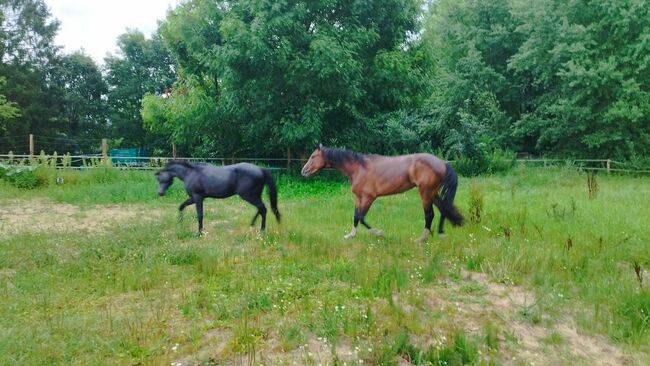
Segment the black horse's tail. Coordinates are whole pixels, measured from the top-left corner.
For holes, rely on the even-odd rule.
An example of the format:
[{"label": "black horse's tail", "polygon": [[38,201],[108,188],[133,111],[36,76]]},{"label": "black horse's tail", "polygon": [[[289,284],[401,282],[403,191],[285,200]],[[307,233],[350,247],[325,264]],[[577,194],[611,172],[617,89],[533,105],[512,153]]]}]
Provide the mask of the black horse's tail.
[{"label": "black horse's tail", "polygon": [[269,170],[265,169],[262,169],[265,181],[269,189],[269,197],[272,210],[278,222],[282,221],[281,220],[281,216],[279,211],[277,207],[277,188],[274,180]]},{"label": "black horse's tail", "polygon": [[458,184],[458,178],[455,171],[449,162],[446,162],[446,172],[442,183],[440,196],[442,203],[440,207],[443,215],[451,221],[454,226],[459,226],[463,224],[464,218],[453,204]]}]

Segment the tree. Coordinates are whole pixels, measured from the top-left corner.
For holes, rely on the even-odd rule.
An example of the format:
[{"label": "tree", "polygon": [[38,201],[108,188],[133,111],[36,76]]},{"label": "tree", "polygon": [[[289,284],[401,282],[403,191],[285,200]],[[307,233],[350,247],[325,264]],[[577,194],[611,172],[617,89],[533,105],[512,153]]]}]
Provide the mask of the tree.
[{"label": "tree", "polygon": [[140,146],[160,145],[160,136],[147,134],[143,127],[140,111],[142,98],[147,93],[162,95],[171,87],[175,79],[175,70],[173,62],[162,40],[157,34],[150,39],[146,39],[143,33],[131,30],[119,36],[118,40],[119,54],[106,57],[105,64],[106,81],[108,85],[108,94],[107,98],[111,137],[118,139],[123,139],[124,144]]},{"label": "tree", "polygon": [[434,117],[431,124],[432,139],[453,155],[480,156],[482,151],[500,147],[541,154],[583,157],[605,157],[625,159],[638,155],[647,155],[650,150],[649,68],[650,10],[645,0],[625,1],[557,1],[503,0],[487,2],[475,0],[441,0],[434,3],[427,18],[424,42],[429,44],[436,60],[435,89],[429,105]]},{"label": "tree", "polygon": [[296,151],[306,151],[319,141],[363,149],[380,142],[381,134],[372,132],[369,127],[386,120],[379,116],[418,104],[422,90],[427,88],[425,58],[409,35],[418,31],[419,2],[405,0],[377,1],[294,1],[242,0],[234,2],[195,0],[182,4],[170,14],[161,26],[161,31],[178,64],[181,77],[169,99],[164,101],[154,97],[146,98],[143,109],[146,123],[153,129],[167,132],[184,141],[194,138],[200,147],[196,151],[223,155],[282,154],[288,146]]},{"label": "tree", "polygon": [[63,149],[69,152],[83,152],[98,147],[97,142],[107,134],[106,108],[104,98],[107,92],[107,86],[98,67],[92,59],[80,50],[71,54],[62,56],[58,68],[54,74],[55,82],[62,91],[62,108],[59,118],[61,130],[58,137],[60,142],[52,148]]},{"label": "tree", "polygon": [[647,55],[650,48],[650,8],[645,0],[620,2],[611,0],[601,1],[584,0],[577,2],[541,2],[532,6],[515,7],[516,15],[521,18],[527,37],[518,53],[511,58],[510,65],[517,75],[528,80],[533,87],[533,97],[529,109],[516,124],[518,135],[535,137],[537,151],[566,155],[624,159],[650,153],[650,59]]},{"label": "tree", "polygon": [[521,42],[517,30],[518,22],[512,17],[507,0],[485,2],[473,0],[459,1],[442,0],[433,4],[427,17],[423,42],[428,43],[436,61],[435,88],[428,105],[433,117],[427,130],[434,146],[440,147],[446,156],[483,159],[486,152],[498,147],[514,147],[510,137],[511,121],[517,117],[521,100],[516,89],[512,88],[512,74],[508,68],[507,61],[517,50]]},{"label": "tree", "polygon": [[[0,75],[5,78],[4,95],[20,109],[20,115],[16,115],[9,121],[5,120],[0,136],[25,136],[29,133],[53,134],[60,129],[58,118],[62,103],[61,94],[54,82],[53,73],[56,67],[59,49],[53,42],[59,23],[55,20],[51,20],[49,11],[43,0],[2,0],[0,4],[0,60]],[[19,146],[14,140],[5,138],[6,150],[14,149]]]},{"label": "tree", "polygon": [[[20,110],[15,102],[8,101],[4,95],[0,94],[0,132],[6,131],[8,121],[19,116],[20,114]],[[0,91],[6,83],[6,79],[4,77],[0,77]]]}]

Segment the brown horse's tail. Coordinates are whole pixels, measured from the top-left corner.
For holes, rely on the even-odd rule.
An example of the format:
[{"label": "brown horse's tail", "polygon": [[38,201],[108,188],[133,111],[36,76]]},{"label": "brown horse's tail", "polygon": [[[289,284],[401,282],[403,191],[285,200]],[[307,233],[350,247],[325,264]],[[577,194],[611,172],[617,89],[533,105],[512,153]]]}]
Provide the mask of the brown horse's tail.
[{"label": "brown horse's tail", "polygon": [[277,188],[274,180],[269,170],[265,169],[262,169],[265,180],[265,182],[269,189],[269,197],[272,210],[278,222],[282,221],[281,220],[281,216],[277,206]]},{"label": "brown horse's tail", "polygon": [[443,215],[451,221],[454,226],[459,226],[463,224],[464,218],[458,210],[453,204],[456,193],[458,182],[458,178],[456,173],[449,162],[446,162],[446,172],[441,187],[441,192],[440,194],[442,203],[440,207]]}]

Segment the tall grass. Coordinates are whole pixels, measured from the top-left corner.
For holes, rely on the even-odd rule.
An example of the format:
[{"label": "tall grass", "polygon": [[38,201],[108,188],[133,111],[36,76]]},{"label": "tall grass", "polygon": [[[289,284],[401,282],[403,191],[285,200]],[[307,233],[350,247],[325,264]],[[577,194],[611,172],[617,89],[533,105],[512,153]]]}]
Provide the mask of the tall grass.
[{"label": "tall grass", "polygon": [[[18,198],[40,197],[76,204],[137,203],[162,213],[158,220],[122,223],[107,232],[21,233],[0,239],[0,364],[169,364],[185,354],[203,355],[207,346],[223,360],[205,358],[202,362],[240,361],[274,363],[264,359],[266,353],[304,349],[300,363],[318,363],[317,356],[303,345],[317,341],[336,350],[351,349],[355,358],[373,364],[395,364],[398,357],[436,364],[490,363],[505,349],[499,328],[491,323],[472,335],[448,320],[451,314],[442,308],[415,312],[430,300],[423,289],[440,287],[446,281],[460,281],[459,268],[485,272],[493,281],[524,286],[536,293],[537,301],[521,311],[522,319],[548,325],[574,315],[583,331],[607,336],[622,347],[647,356],[650,351],[649,292],[637,279],[633,264],[646,271],[650,268],[650,232],[647,228],[650,205],[640,204],[650,196],[650,179],[598,175],[599,195],[590,199],[586,175],[563,169],[519,169],[500,177],[460,178],[458,204],[465,213],[471,206],[470,186],[479,187],[482,200],[480,222],[447,229],[447,238],[420,245],[413,242],[424,224],[417,192],[381,198],[372,207],[366,220],[387,233],[380,239],[361,230],[353,241],[341,239],[352,223],[353,200],[344,181],[327,179],[312,181],[278,175],[279,205],[285,219],[280,227],[272,220],[267,234],[259,236],[247,228],[254,209],[237,199],[207,201],[205,219],[208,235],[200,239],[191,235],[196,224],[191,218],[179,223],[175,212],[185,193],[177,181],[168,197],[157,197],[152,172],[99,171],[71,172],[59,184],[54,180],[32,191],[0,186],[0,204]],[[464,296],[481,296],[485,289],[468,282],[458,290]],[[446,339],[430,347],[416,339],[441,339]],[[221,340],[216,346],[205,333]]]}]

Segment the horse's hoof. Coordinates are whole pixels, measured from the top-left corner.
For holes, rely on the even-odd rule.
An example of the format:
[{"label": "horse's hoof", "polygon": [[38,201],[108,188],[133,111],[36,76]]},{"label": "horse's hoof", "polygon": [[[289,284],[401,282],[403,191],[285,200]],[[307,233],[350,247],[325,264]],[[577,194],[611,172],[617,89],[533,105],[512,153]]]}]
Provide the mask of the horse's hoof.
[{"label": "horse's hoof", "polygon": [[417,239],[416,238],[416,243],[422,243],[426,241],[429,237],[431,233],[430,230],[425,229],[425,230],[421,236]]},{"label": "horse's hoof", "polygon": [[384,232],[382,230],[374,228],[370,228],[372,229],[369,229],[369,232],[377,236],[383,237],[384,236]]},{"label": "horse's hoof", "polygon": [[356,234],[349,233],[350,234],[346,234],[344,237],[344,239],[349,239],[354,238]]},{"label": "horse's hoof", "polygon": [[199,230],[198,235],[199,238],[206,237],[208,233],[207,231],[200,231]]}]

